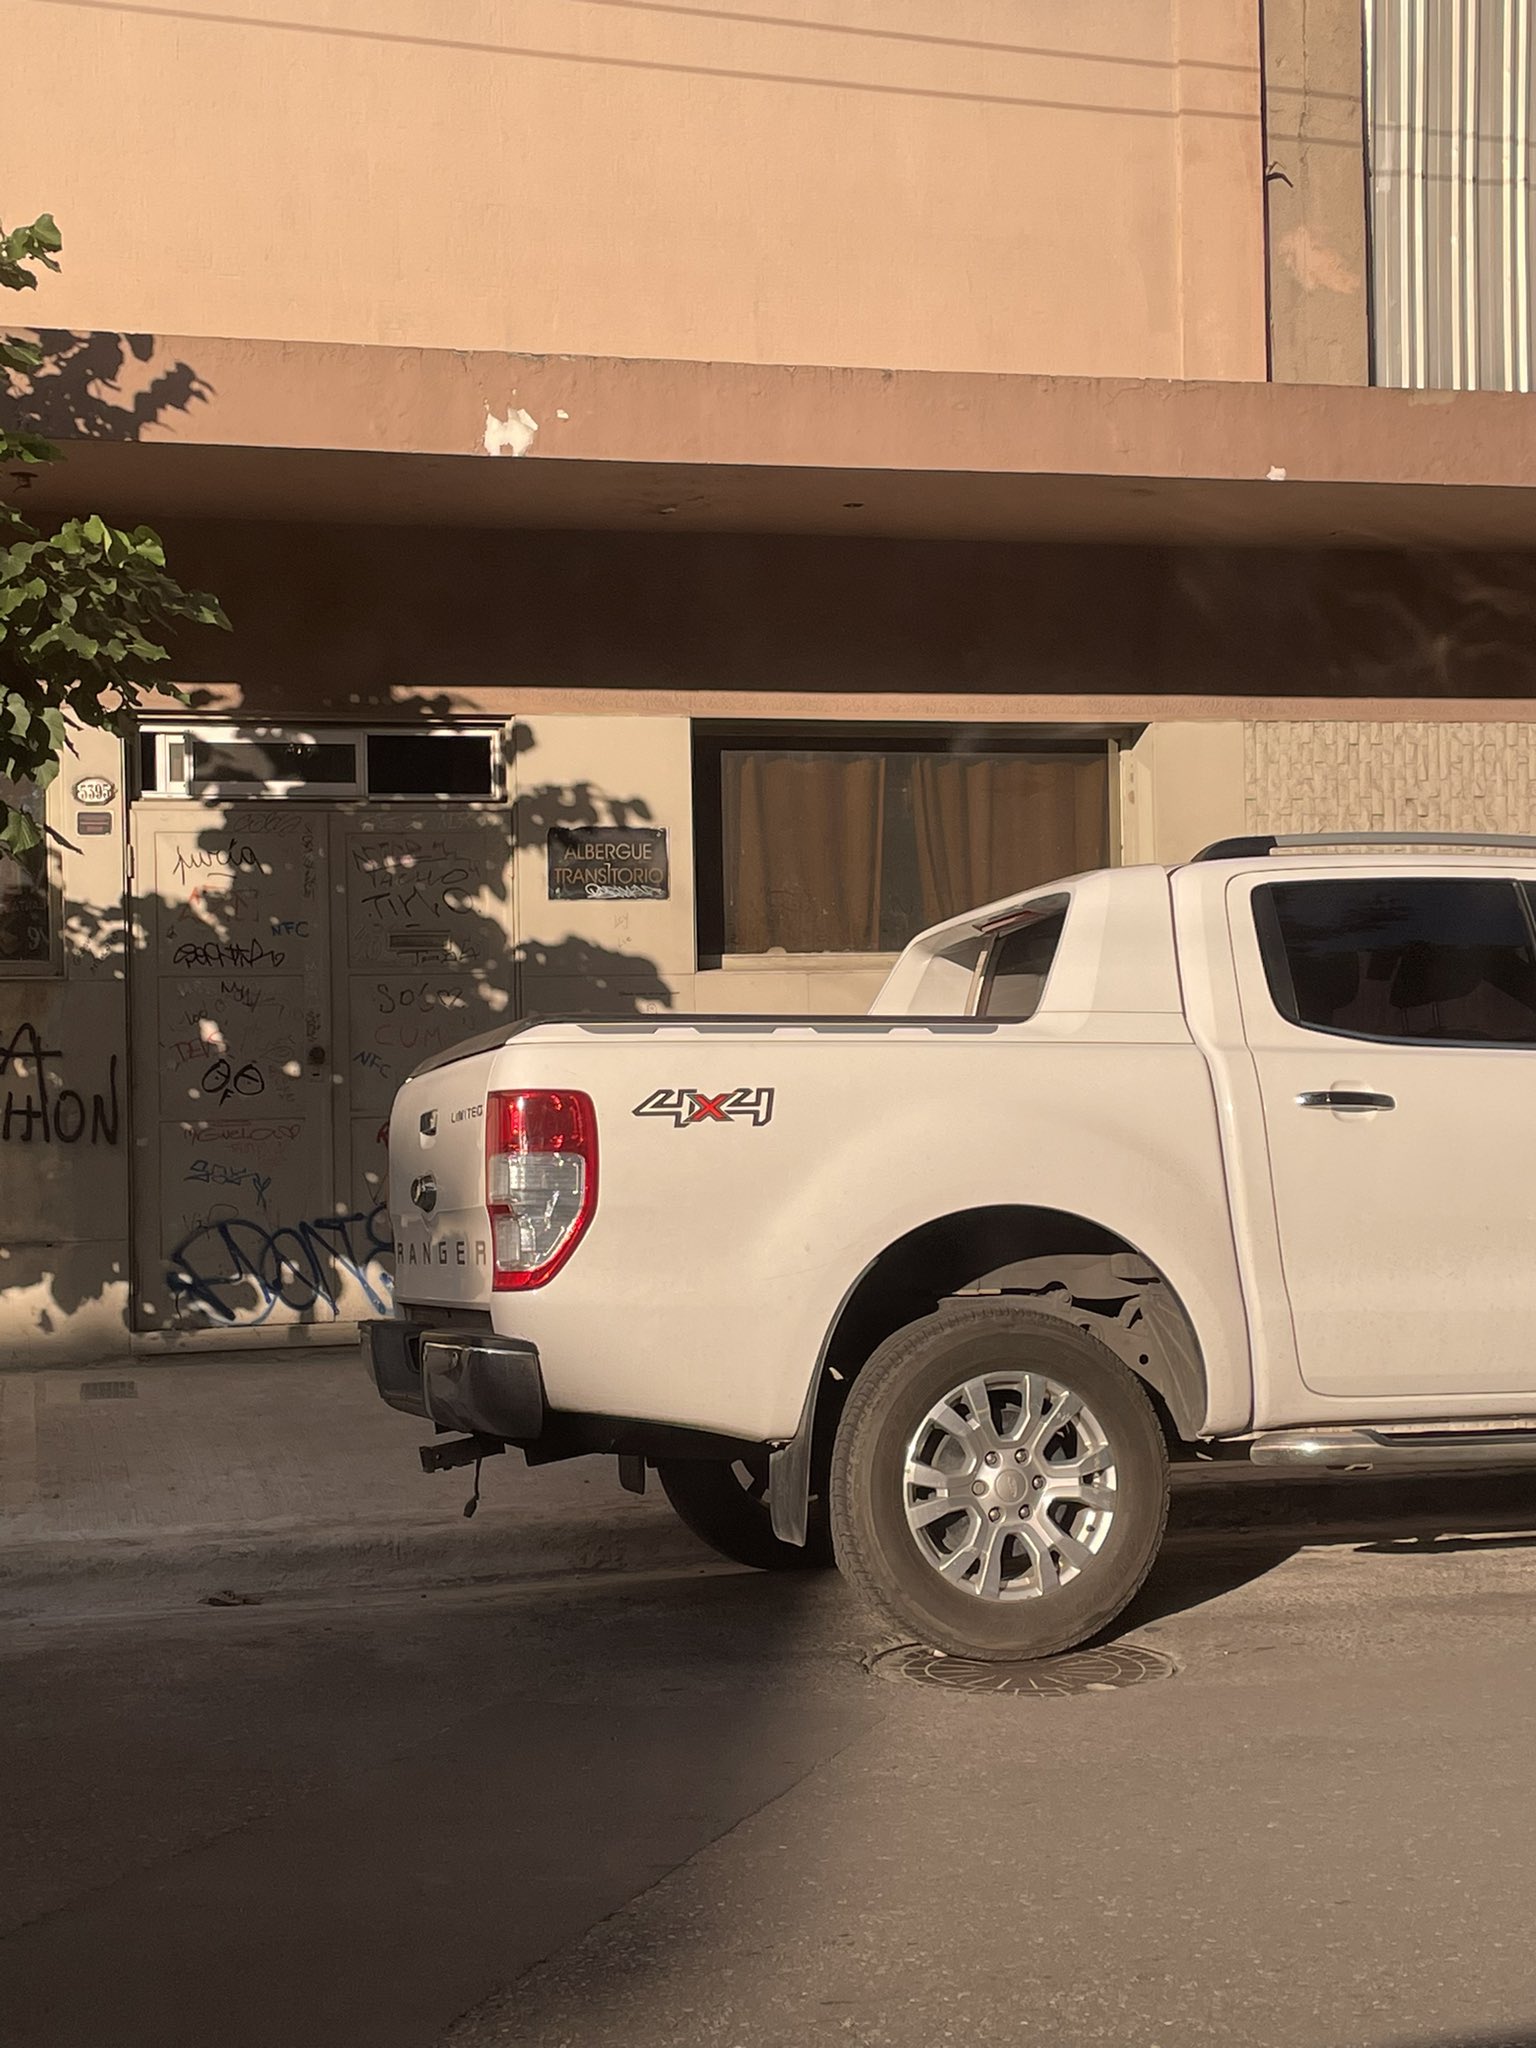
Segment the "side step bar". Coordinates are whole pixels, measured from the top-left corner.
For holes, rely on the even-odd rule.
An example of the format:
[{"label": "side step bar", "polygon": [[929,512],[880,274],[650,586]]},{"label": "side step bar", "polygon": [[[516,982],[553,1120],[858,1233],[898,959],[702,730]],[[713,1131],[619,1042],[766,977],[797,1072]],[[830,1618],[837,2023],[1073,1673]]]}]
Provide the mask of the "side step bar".
[{"label": "side step bar", "polygon": [[1536,1466],[1536,1426],[1469,1428],[1432,1428],[1405,1430],[1363,1428],[1288,1429],[1262,1433],[1249,1443],[1249,1458],[1254,1465],[1324,1472],[1361,1473],[1410,1470],[1447,1471]]}]

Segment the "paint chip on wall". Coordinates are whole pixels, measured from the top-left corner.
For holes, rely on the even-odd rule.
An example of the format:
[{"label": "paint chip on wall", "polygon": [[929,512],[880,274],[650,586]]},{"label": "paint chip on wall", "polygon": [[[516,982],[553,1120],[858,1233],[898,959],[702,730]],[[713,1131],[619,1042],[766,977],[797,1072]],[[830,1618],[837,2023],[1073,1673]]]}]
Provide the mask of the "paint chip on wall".
[{"label": "paint chip on wall", "polygon": [[482,446],[488,455],[497,456],[509,452],[515,457],[526,455],[538,433],[538,423],[523,409],[510,410],[505,419],[499,419],[488,407]]}]

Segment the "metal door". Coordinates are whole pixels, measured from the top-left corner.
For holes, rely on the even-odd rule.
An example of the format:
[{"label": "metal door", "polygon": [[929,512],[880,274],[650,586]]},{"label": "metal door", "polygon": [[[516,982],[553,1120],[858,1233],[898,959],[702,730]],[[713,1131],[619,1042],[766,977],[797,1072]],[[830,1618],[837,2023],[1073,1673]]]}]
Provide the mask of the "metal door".
[{"label": "metal door", "polygon": [[351,1321],[388,1310],[391,1235],[385,1203],[387,1114],[397,1081],[427,1053],[486,1028],[511,1010],[514,990],[509,840],[504,813],[456,807],[323,807],[277,802],[204,806],[181,802],[139,805],[134,815],[135,931],[136,1325],[143,1330],[226,1331]]},{"label": "metal door", "polygon": [[[390,1232],[387,1214],[387,1120],[396,1088],[421,1060],[512,1015],[515,995],[510,838],[506,812],[375,806],[341,813],[331,822],[332,902],[345,934],[334,947],[333,1007],[342,1054],[333,1078],[336,1185],[353,1194],[352,1225],[365,1234],[370,1253],[363,1282],[389,1269]],[[358,1315],[378,1312],[368,1302],[340,1311]]]}]

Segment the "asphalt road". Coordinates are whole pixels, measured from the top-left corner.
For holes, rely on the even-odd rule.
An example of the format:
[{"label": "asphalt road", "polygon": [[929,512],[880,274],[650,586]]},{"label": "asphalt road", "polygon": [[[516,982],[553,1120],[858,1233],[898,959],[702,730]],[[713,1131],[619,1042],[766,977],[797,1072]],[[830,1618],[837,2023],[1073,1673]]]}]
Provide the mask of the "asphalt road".
[{"label": "asphalt road", "polygon": [[1516,1526],[1451,1536],[1470,1496],[1452,1491],[1436,1517],[1325,1542],[1276,1520],[1252,1538],[1192,1536],[1173,1546],[1125,1634],[1175,1660],[1175,1675],[1120,1691],[1028,1698],[941,1691],[890,1674],[836,1577],[768,1579],[720,1567],[425,1591],[382,1588],[228,1608],[146,1601],[106,1579],[98,1603],[0,1628],[0,2042],[13,2048],[740,2048],[977,2043],[1447,2048],[1536,2042],[1536,1639],[1536,1535]]}]

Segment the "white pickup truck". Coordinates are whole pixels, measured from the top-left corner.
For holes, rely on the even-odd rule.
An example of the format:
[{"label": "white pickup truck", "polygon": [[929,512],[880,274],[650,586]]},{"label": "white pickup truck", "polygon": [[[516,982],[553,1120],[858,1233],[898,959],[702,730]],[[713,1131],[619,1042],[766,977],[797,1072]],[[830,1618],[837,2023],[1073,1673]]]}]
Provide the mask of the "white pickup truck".
[{"label": "white pickup truck", "polygon": [[1039,1657],[1077,1644],[1111,1623],[1151,1569],[1166,1521],[1170,1459],[1212,1455],[1345,1472],[1536,1461],[1536,840],[1482,839],[1430,854],[1393,837],[1224,841],[1183,866],[1090,872],[952,920],[912,942],[866,1018],[674,1017],[517,1023],[430,1059],[400,1090],[389,1133],[397,1315],[366,1330],[375,1382],[387,1402],[465,1437],[422,1449],[429,1470],[517,1444],[531,1461],[606,1452],[634,1488],[651,1466],[683,1519],[727,1556],[764,1567],[835,1559],[888,1626],[943,1651],[985,1658]]}]

